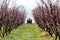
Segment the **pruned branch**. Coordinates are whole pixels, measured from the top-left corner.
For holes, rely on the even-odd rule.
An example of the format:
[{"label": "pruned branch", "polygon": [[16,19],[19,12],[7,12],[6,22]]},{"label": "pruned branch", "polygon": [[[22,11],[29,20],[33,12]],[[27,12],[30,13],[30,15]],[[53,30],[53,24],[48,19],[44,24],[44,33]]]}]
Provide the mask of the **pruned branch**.
[{"label": "pruned branch", "polygon": [[41,1],[46,7],[47,8],[48,8],[47,4],[42,0]]}]

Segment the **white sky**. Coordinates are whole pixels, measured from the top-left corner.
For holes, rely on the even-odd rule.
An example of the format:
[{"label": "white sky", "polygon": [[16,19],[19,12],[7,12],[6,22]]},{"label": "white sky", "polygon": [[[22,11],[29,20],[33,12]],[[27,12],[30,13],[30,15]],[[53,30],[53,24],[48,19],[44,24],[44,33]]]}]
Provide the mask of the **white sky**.
[{"label": "white sky", "polygon": [[[15,0],[17,1],[11,0],[10,5],[11,6],[14,4],[13,1],[17,3],[16,4],[17,6],[22,5],[27,9],[34,9],[32,8],[36,7],[36,1],[34,0]],[[13,4],[12,5],[12,3],[13,3]]]},{"label": "white sky", "polygon": [[32,8],[33,10],[36,6],[36,1],[34,0],[18,0],[17,3],[17,5],[22,5],[26,8],[26,12],[27,16],[25,23],[26,23],[27,19],[30,18],[31,18],[33,23],[35,22],[34,19],[34,18],[32,14]]}]

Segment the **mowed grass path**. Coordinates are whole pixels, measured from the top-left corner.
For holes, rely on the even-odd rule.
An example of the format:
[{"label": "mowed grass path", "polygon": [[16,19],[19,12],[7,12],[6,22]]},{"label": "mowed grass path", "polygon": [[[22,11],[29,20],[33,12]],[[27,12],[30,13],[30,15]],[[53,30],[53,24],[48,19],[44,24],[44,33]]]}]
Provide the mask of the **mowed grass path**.
[{"label": "mowed grass path", "polygon": [[4,38],[0,39],[1,40],[54,40],[54,38],[50,37],[47,32],[44,31],[40,28],[39,28],[37,24],[24,24],[20,26],[16,29],[15,29],[8,35]]}]

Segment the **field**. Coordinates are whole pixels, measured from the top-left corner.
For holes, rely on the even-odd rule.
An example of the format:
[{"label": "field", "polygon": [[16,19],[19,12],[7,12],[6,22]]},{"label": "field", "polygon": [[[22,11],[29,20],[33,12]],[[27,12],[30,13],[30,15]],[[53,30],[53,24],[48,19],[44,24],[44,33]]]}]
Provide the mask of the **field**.
[{"label": "field", "polygon": [[13,29],[13,30],[10,34],[5,37],[0,39],[1,40],[54,40],[54,37],[50,37],[48,33],[44,31],[40,28],[39,28],[37,24],[22,24],[22,25],[17,28],[18,29]]}]

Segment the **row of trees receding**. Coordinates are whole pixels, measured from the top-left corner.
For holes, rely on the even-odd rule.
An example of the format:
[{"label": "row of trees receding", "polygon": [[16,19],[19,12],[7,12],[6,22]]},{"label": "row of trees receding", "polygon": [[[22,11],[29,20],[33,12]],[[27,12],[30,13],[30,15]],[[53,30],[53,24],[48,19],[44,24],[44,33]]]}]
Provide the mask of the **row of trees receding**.
[{"label": "row of trees receding", "polygon": [[[45,6],[46,7],[40,6],[38,6],[35,10],[34,8],[33,14],[36,22],[39,26],[40,27],[44,30],[48,32],[51,37],[53,37],[53,34],[55,34],[56,38],[55,36],[55,40],[57,40],[57,37],[59,37],[59,40],[60,40],[60,6],[52,4],[53,3],[49,0],[46,1],[48,1],[48,5],[42,0],[41,1]],[[57,3],[55,4],[57,4],[59,0],[55,2]]]},{"label": "row of trees receding", "polygon": [[9,0],[3,0],[3,1],[0,5],[0,37],[4,37],[5,35],[10,34],[11,30],[15,28],[16,28],[23,23],[24,23],[25,18],[23,17],[25,17],[24,14],[26,12],[19,10],[19,8],[14,6],[14,7],[9,8],[8,6],[9,4]]}]

